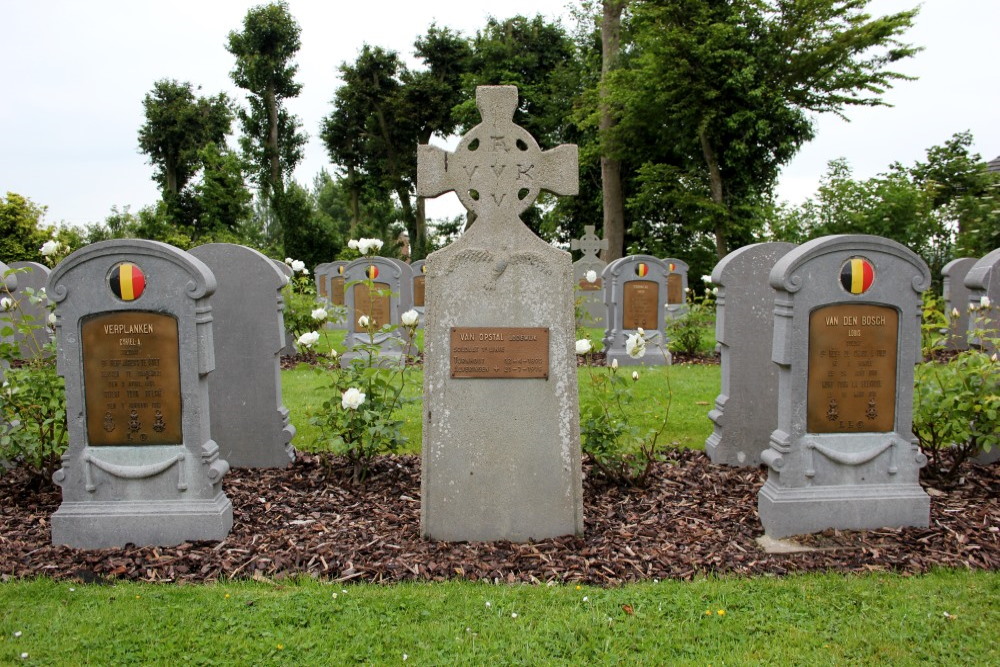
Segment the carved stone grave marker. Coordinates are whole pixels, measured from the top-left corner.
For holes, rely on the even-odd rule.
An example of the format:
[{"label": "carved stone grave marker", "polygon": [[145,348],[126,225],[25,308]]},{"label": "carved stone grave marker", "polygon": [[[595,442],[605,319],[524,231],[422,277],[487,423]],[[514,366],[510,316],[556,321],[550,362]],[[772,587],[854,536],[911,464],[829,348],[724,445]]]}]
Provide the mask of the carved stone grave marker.
[{"label": "carved stone grave marker", "polygon": [[949,321],[949,334],[946,345],[948,349],[957,350],[963,350],[968,349],[967,331],[969,324],[969,289],[965,287],[964,281],[971,268],[975,265],[977,258],[962,257],[952,260],[942,268],[943,284],[943,296],[945,303],[945,314]]},{"label": "carved stone grave marker", "polygon": [[418,328],[423,328],[423,324],[426,302],[426,277],[425,272],[426,260],[421,260],[413,261],[410,265],[413,278],[412,288],[413,302],[413,307],[419,314]]},{"label": "carved stone grave marker", "polygon": [[[605,269],[603,274],[606,321],[603,342],[608,365],[617,360],[620,365],[669,365],[671,356],[667,350],[664,329],[666,321],[667,278],[670,271],[666,262],[648,255],[632,255],[614,260]],[[643,329],[648,342],[645,356],[637,359],[630,357],[626,350],[626,339],[639,328]]]},{"label": "carved stone grave marker", "polygon": [[667,281],[665,317],[669,320],[681,317],[688,311],[687,298],[689,264],[677,258],[667,258],[662,260],[666,265],[668,270]]},{"label": "carved stone grave marker", "polygon": [[[571,240],[571,250],[581,250],[583,256],[573,264],[574,275],[577,291],[577,299],[580,303],[580,313],[579,326],[600,327],[604,325],[606,312],[604,301],[602,273],[607,264],[597,256],[599,252],[608,248],[607,239],[600,239],[595,232],[595,225],[586,225],[583,237]],[[592,282],[587,280],[587,274],[592,271],[597,278]]]},{"label": "carved stone grave marker", "polygon": [[894,241],[874,236],[844,235],[819,238],[797,247],[778,260],[769,276],[775,290],[772,358],[779,367],[778,423],[761,458],[768,467],[768,479],[760,491],[758,509],[767,536],[776,538],[828,529],[862,529],[929,525],[929,498],[918,483],[919,469],[927,463],[912,433],[914,365],[921,359],[921,294],[930,284],[930,271],[919,256]]},{"label": "carved stone grave marker", "polygon": [[478,87],[475,98],[483,120],[463,137],[454,153],[423,145],[418,147],[418,194],[433,197],[452,190],[477,219],[457,241],[427,258],[421,531],[428,538],[440,540],[528,540],[583,533],[582,490],[573,304],[573,271],[570,255],[539,239],[518,219],[543,189],[558,194],[576,194],[578,177],[577,148],[568,144],[543,152],[533,137],[512,121],[518,100],[516,86]]},{"label": "carved stone grave marker", "polygon": [[[969,303],[968,344],[991,354],[998,351],[992,340],[1000,336],[1000,248],[997,248],[975,262],[965,277],[964,285],[969,292]],[[978,332],[985,332],[986,336],[981,336]]]},{"label": "carved stone grave marker", "polygon": [[232,527],[232,506],[222,490],[222,479],[229,468],[211,437],[207,375],[214,367],[211,297],[217,284],[210,268],[190,254],[163,243],[139,240],[112,240],[85,246],[68,257],[51,273],[47,293],[56,304],[57,370],[65,379],[70,444],[53,479],[62,489],[63,501],[51,519],[53,543],[90,549],[125,545],[175,545],[185,541],[223,539]]},{"label": "carved stone grave marker", "polygon": [[212,305],[216,368],[208,377],[211,414],[211,432],[223,456],[231,466],[257,468],[287,466],[294,458],[294,450],[290,443],[296,429],[289,421],[289,412],[282,404],[280,373],[280,353],[284,343],[283,303],[281,292],[288,280],[271,260],[255,250],[237,244],[215,243],[196,247],[189,252],[205,263],[216,276],[217,289],[210,299]]},{"label": "carved stone grave marker", "polygon": [[14,338],[20,349],[20,357],[25,359],[34,357],[42,352],[42,347],[51,340],[51,329],[48,324],[48,300],[44,295],[50,272],[48,267],[36,262],[18,261],[10,263],[10,268],[16,270],[18,297],[18,316],[21,322],[30,324],[35,327],[29,337],[15,331]]},{"label": "carved stone grave marker", "polygon": [[[372,342],[379,346],[380,355],[385,362],[394,363],[400,360],[405,351],[405,342],[402,328],[396,328],[390,332],[378,331],[371,342],[367,330],[359,326],[358,321],[361,316],[368,316],[380,327],[384,325],[399,325],[402,313],[409,309],[412,303],[412,278],[409,265],[397,259],[377,256],[361,257],[349,263],[344,268],[347,336],[344,343],[347,351],[341,357],[341,363],[344,368],[354,359],[367,354],[356,346]],[[367,284],[370,279],[372,288]]]}]

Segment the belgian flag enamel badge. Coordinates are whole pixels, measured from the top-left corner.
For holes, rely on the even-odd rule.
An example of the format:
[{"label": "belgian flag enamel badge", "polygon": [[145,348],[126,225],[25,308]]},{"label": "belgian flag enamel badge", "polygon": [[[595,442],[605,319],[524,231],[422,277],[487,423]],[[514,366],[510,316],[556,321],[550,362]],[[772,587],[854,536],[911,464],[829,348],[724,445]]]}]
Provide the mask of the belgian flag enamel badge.
[{"label": "belgian flag enamel badge", "polygon": [[132,301],[140,297],[145,289],[146,283],[145,275],[137,265],[128,262],[119,264],[113,268],[109,277],[109,284],[112,291],[117,297],[124,301]]},{"label": "belgian flag enamel badge", "polygon": [[378,267],[374,265],[370,265],[366,270],[366,274],[367,278],[371,280],[375,280],[379,275],[379,271]]},{"label": "belgian flag enamel badge", "polygon": [[636,267],[636,275],[639,277],[645,277],[649,272],[649,265],[643,262],[639,262]]},{"label": "belgian flag enamel badge", "polygon": [[845,290],[852,294],[863,294],[872,286],[875,276],[874,268],[868,260],[856,257],[848,260],[841,268],[840,277],[841,283]]}]

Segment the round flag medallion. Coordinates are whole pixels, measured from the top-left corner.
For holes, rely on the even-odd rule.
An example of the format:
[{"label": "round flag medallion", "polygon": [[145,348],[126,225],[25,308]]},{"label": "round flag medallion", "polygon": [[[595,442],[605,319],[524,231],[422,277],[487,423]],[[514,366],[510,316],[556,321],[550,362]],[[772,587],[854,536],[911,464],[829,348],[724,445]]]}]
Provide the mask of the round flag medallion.
[{"label": "round flag medallion", "polygon": [[112,270],[109,277],[109,284],[112,291],[117,297],[124,301],[133,301],[141,296],[146,285],[145,276],[141,269],[134,264],[126,262],[117,265]]},{"label": "round flag medallion", "polygon": [[649,265],[643,262],[641,262],[636,265],[636,275],[640,277],[644,277],[648,275],[649,269]]},{"label": "round flag medallion", "polygon": [[862,294],[869,290],[874,282],[875,274],[873,266],[867,259],[856,257],[848,260],[843,265],[840,272],[840,280],[841,284],[845,290],[852,294]]},{"label": "round flag medallion", "polygon": [[373,280],[377,278],[379,274],[379,270],[377,266],[371,264],[366,271],[366,275],[369,279]]},{"label": "round flag medallion", "polygon": [[344,271],[344,265],[342,264],[337,267],[337,269],[339,274],[343,275]]}]

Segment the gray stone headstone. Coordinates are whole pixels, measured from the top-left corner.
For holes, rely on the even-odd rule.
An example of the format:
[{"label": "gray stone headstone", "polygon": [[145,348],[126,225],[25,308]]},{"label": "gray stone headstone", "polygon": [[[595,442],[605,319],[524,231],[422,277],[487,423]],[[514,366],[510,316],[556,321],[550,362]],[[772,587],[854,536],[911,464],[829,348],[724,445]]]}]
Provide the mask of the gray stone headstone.
[{"label": "gray stone headstone", "polygon": [[[22,322],[30,323],[34,328],[30,336],[15,333],[15,340],[19,345],[21,358],[31,358],[44,354],[43,346],[50,342],[52,330],[48,323],[48,299],[43,296],[51,270],[46,266],[36,262],[18,261],[10,264],[10,268],[17,270],[18,290],[18,311]],[[35,294],[36,300],[31,299],[31,294]]]},{"label": "gray stone headstone", "polygon": [[350,262],[339,260],[330,263],[327,272],[327,290],[329,295],[330,311],[331,318],[327,325],[327,329],[342,330],[348,330],[349,326],[346,313],[345,278],[344,274],[346,267]]},{"label": "gray stone headstone", "polygon": [[426,302],[426,271],[425,273],[426,260],[421,259],[411,263],[410,265],[412,276],[412,307],[419,314],[418,328],[423,329],[424,323],[423,324]]},{"label": "gray stone headstone", "polygon": [[584,532],[573,303],[573,274],[570,254],[539,239],[518,219],[542,190],[564,195],[578,192],[577,147],[566,145],[543,152],[533,137],[512,121],[518,98],[516,86],[477,87],[476,100],[483,121],[463,136],[453,154],[424,144],[418,147],[418,194],[430,198],[452,190],[477,219],[458,240],[427,258],[421,513],[422,535],[435,540],[531,540]]},{"label": "gray stone headstone", "polygon": [[219,446],[221,455],[231,466],[251,468],[285,467],[293,460],[295,453],[290,441],[295,433],[295,427],[289,423],[289,412],[282,403],[280,372],[280,353],[285,343],[285,330],[282,313],[284,307],[281,291],[288,280],[271,260],[255,250],[236,244],[216,243],[196,247],[189,252],[208,266],[217,278],[217,289],[211,297],[215,346],[215,371],[208,376],[212,437]]},{"label": "gray stone headstone", "polygon": [[[646,255],[634,255],[617,259],[608,264],[603,273],[606,320],[603,342],[607,356],[606,363],[610,366],[615,359],[621,365],[660,365],[669,364],[671,359],[664,330],[666,322],[668,264],[658,258]],[[648,341],[644,357],[634,359],[626,352],[626,340],[641,327]]]},{"label": "gray stone headstone", "polygon": [[[605,323],[606,309],[604,301],[602,272],[608,264],[598,257],[599,251],[608,249],[608,240],[597,237],[594,225],[587,225],[583,237],[571,240],[571,250],[581,250],[583,256],[573,264],[574,276],[577,293],[576,299],[579,304],[577,325],[587,327],[603,327]],[[592,271],[596,278],[593,282],[587,280],[587,274]]]},{"label": "gray stone headstone", "polygon": [[712,274],[712,282],[719,287],[716,303],[716,337],[720,350],[721,372],[721,390],[709,415],[715,429],[705,443],[706,453],[714,463],[735,466],[759,466],[761,453],[768,448],[770,435],[777,425],[778,397],[778,368],[771,360],[775,292],[769,282],[769,273],[776,262],[796,246],[790,243],[762,243],[743,247],[729,254],[716,265]]},{"label": "gray stone headstone", "polygon": [[767,450],[761,454],[769,475],[758,496],[758,510],[767,536],[776,538],[828,529],[862,529],[929,525],[929,497],[918,483],[919,469],[927,463],[912,433],[914,365],[921,360],[921,293],[930,286],[930,272],[921,257],[894,241],[867,235],[839,235],[812,240],[787,253],[773,266],[769,281],[776,291],[772,358],[779,367],[778,420]]},{"label": "gray stone headstone", "polygon": [[964,286],[964,281],[969,271],[976,262],[976,258],[963,257],[955,259],[946,264],[942,269],[943,283],[943,296],[945,304],[945,314],[949,321],[949,335],[946,342],[947,349],[956,350],[968,349],[967,333],[969,322],[969,290]]},{"label": "gray stone headstone", "polygon": [[[359,348],[360,345],[373,343],[378,346],[381,363],[394,364],[400,362],[406,351],[406,341],[403,329],[398,326],[390,331],[378,331],[372,340],[368,331],[359,326],[359,319],[363,314],[373,319],[379,327],[386,325],[399,325],[401,314],[412,307],[412,277],[409,265],[397,259],[378,256],[361,257],[347,264],[343,274],[346,282],[345,299],[347,313],[345,345],[346,351],[341,357],[341,365],[346,368],[355,358],[367,358],[367,352]],[[368,284],[368,280],[372,281],[372,290]]]},{"label": "gray stone headstone", "polygon": [[[8,298],[12,300],[17,300],[17,292],[18,278],[17,273],[13,272],[7,264],[0,262],[0,298]],[[15,341],[13,331],[8,335],[4,335],[3,331],[9,326],[9,321],[4,313],[0,311],[0,344],[11,344]],[[0,382],[2,382],[5,369],[9,367],[6,359],[0,357]]]},{"label": "gray stone headstone", "polygon": [[663,262],[667,267],[666,306],[665,315],[667,320],[678,319],[688,312],[688,306],[687,297],[689,285],[688,279],[689,265],[682,260],[675,258],[664,258]]},{"label": "gray stone headstone", "polygon": [[[970,346],[981,349],[989,354],[996,352],[997,348],[992,340],[1000,336],[1000,248],[992,251],[977,261],[971,268],[965,278],[964,285],[969,292],[969,305],[968,342]],[[989,305],[984,307],[984,298],[988,300]],[[980,332],[986,334],[981,337]]]},{"label": "gray stone headstone", "polygon": [[85,246],[67,257],[51,274],[47,293],[56,303],[57,371],[65,378],[69,443],[54,480],[62,489],[62,503],[51,519],[53,543],[88,549],[136,544],[169,546],[192,540],[221,540],[231,531],[233,509],[221,486],[229,467],[211,438],[207,374],[214,368],[211,296],[217,284],[209,267],[188,253],[164,243],[140,240],[112,240]]},{"label": "gray stone headstone", "polygon": [[[294,335],[286,328],[283,334],[283,346],[280,353],[283,356],[295,356],[297,353]],[[278,269],[286,279],[286,283],[291,280],[294,274],[290,266],[282,261],[275,259],[270,260]],[[289,306],[284,303],[284,289],[282,292],[282,304],[283,312]]]},{"label": "gray stone headstone", "polygon": [[317,264],[313,270],[314,285],[316,290],[317,301],[327,304],[330,303],[329,284],[329,275],[331,267],[331,262]]}]

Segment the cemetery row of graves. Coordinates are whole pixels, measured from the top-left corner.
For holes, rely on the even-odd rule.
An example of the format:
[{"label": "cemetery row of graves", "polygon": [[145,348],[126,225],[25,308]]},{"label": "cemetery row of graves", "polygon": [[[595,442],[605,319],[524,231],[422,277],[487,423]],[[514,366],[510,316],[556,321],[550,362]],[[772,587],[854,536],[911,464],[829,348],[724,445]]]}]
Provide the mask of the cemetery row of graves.
[{"label": "cemetery row of graves", "polygon": [[[564,195],[576,192],[576,148],[565,145],[546,151],[511,120],[518,96],[514,87],[480,87],[476,98],[485,122],[467,133],[453,153],[425,145],[418,150],[418,193],[427,197],[453,190],[477,219],[456,242],[413,265],[378,255],[381,241],[358,241],[359,259],[314,266],[316,319],[345,328],[344,350],[325,361],[334,380],[318,421],[350,471],[335,482],[334,463],[295,453],[289,409],[283,404],[280,360],[290,341],[284,319],[287,283],[307,269],[234,244],[208,244],[187,252],[155,241],[117,240],[85,245],[48,272],[39,265],[5,270],[6,310],[43,326],[4,329],[18,348],[44,349],[51,324],[56,372],[64,384],[65,421],[11,413],[4,425],[4,443],[65,428],[68,443],[52,478],[60,489],[56,511],[22,488],[18,519],[31,539],[6,546],[19,563],[83,559],[94,571],[173,579],[195,570],[213,576],[304,570],[345,579],[528,573],[525,577],[615,580],[648,576],[687,576],[705,569],[746,572],[797,569],[760,553],[754,540],[863,530],[857,568],[870,564],[916,570],[938,563],[996,568],[998,549],[995,465],[937,506],[920,481],[928,439],[914,432],[915,412],[935,392],[914,392],[916,367],[922,362],[929,269],[919,256],[896,242],[870,235],[827,236],[800,245],[768,243],[743,247],[719,261],[710,279],[717,288],[715,319],[722,378],[704,454],[657,449],[659,431],[636,437],[623,410],[634,367],[671,364],[667,331],[691,309],[685,261],[632,255],[602,266],[593,229],[573,245],[585,255],[580,261],[537,238],[518,218],[542,189]],[[1000,403],[996,354],[1000,248],[981,258],[957,260],[946,267],[944,343],[958,352],[952,367],[968,392],[953,392],[939,377],[937,437],[985,463],[995,462]],[[398,440],[398,413],[419,327],[423,327],[421,458],[377,458]],[[597,343],[577,336],[579,322],[601,325],[605,381],[595,404],[580,405],[577,355],[591,355]],[[819,550],[798,562],[828,565],[837,558]],[[309,348],[321,334],[311,331],[297,335],[296,346]],[[381,495],[370,503],[351,502],[371,486]],[[4,386],[9,405],[23,384]]]}]

